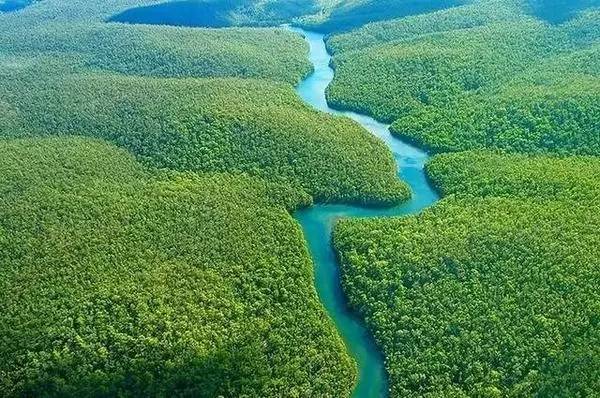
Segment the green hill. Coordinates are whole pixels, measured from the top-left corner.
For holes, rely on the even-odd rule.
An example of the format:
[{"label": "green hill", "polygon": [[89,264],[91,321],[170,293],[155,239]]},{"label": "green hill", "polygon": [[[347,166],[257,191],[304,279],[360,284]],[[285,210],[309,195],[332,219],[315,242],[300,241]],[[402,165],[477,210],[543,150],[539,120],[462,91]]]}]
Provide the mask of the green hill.
[{"label": "green hill", "polygon": [[158,174],[145,170],[126,152],[96,140],[70,138],[0,140],[0,341],[0,396],[281,396],[330,396],[349,393],[355,373],[340,341],[322,309],[314,291],[311,263],[299,228],[287,211],[308,199],[288,190],[245,177],[228,175]]},{"label": "green hill", "polygon": [[351,30],[372,22],[404,17],[411,15],[427,13],[437,10],[454,7],[465,3],[469,0],[341,0],[332,2],[322,1],[321,10],[313,15],[305,16],[298,19],[297,23],[307,29],[325,32],[335,32]]},{"label": "green hill", "polygon": [[330,38],[329,45],[335,52],[336,78],[328,93],[330,101],[338,107],[364,111],[391,122],[395,133],[434,151],[450,151],[486,147],[496,147],[529,152],[568,152],[597,155],[600,150],[596,132],[599,121],[598,102],[598,41],[600,34],[598,12],[591,10],[563,25],[553,26],[512,11],[510,1],[504,1],[499,13],[495,15],[487,2],[432,14],[372,25],[352,33]]},{"label": "green hill", "polygon": [[397,179],[394,161],[385,146],[352,121],[319,113],[304,105],[291,87],[310,71],[306,43],[299,36],[280,29],[229,28],[223,30],[107,23],[109,17],[130,8],[157,3],[137,0],[112,0],[100,2],[45,0],[13,13],[0,14],[0,342],[0,396],[343,396],[350,395],[357,371],[316,296],[311,263],[300,228],[289,213],[314,201],[389,204],[408,198],[408,188]]},{"label": "green hill", "polygon": [[600,239],[597,233],[600,223],[598,203],[600,162],[597,158],[565,158],[466,152],[436,157],[428,167],[429,175],[441,191],[450,195],[422,215],[401,219],[344,220],[335,229],[335,244],[341,255],[345,287],[353,306],[363,314],[384,351],[394,397],[451,396],[592,396],[599,388],[597,372],[600,361],[598,324],[600,295],[595,287],[600,277],[598,265]]},{"label": "green hill", "polygon": [[252,26],[277,25],[288,22],[294,18],[316,12],[319,8],[315,0],[181,0],[177,1],[164,1],[157,4],[149,4],[131,8],[110,17],[111,21],[141,24],[152,24],[182,26],[205,27]]},{"label": "green hill", "polygon": [[18,14],[0,15],[0,53],[4,57],[11,56],[34,57],[51,55],[71,64],[75,58],[84,69],[112,71],[130,75],[169,77],[248,77],[282,81],[295,84],[311,70],[306,58],[307,44],[298,36],[284,30],[244,28],[220,29],[193,29],[162,26],[128,25],[95,21],[96,17],[90,16],[91,21],[82,21],[75,15],[71,21],[50,17],[53,11],[68,13],[63,2],[48,0],[33,8],[29,8]]},{"label": "green hill", "polygon": [[10,111],[4,125],[0,124],[0,136],[11,137],[57,135],[84,135],[105,139],[127,149],[139,159],[154,167],[185,171],[246,173],[279,183],[284,183],[321,201],[340,201],[374,203],[393,203],[408,197],[408,190],[397,180],[394,161],[384,145],[348,119],[335,118],[314,111],[305,106],[288,85],[256,80],[228,79],[163,79],[114,75],[103,73],[77,73],[61,75],[54,64],[46,75],[43,64],[33,63],[26,69],[20,59],[8,59],[0,74],[4,74],[0,88],[2,101]]},{"label": "green hill", "polygon": [[444,199],[420,215],[403,218],[339,221],[333,241],[340,257],[345,291],[383,349],[393,397],[593,396],[600,388],[599,275],[600,183],[600,9],[596,1],[486,0],[461,1],[281,0],[196,2],[216,12],[220,29],[180,27],[108,21],[121,14],[163,6],[163,0],[43,0],[14,12],[0,14],[0,396],[110,396],[349,397],[357,371],[315,294],[311,261],[299,226],[290,213],[311,203],[347,202],[365,205],[393,205],[411,196],[387,148],[353,121],[317,112],[304,105],[292,87],[310,72],[306,44],[299,35],[280,29],[238,27],[272,25],[293,19],[311,28],[337,32],[326,39],[337,72],[327,98],[336,107],[361,111],[392,123],[392,133],[437,154],[425,169]]},{"label": "green hill", "polygon": [[328,93],[330,102],[341,108],[359,110],[393,123],[391,132],[434,152],[454,152],[435,156],[426,169],[429,177],[444,198],[421,215],[403,218],[339,221],[333,236],[341,259],[344,286],[353,307],[363,315],[384,352],[393,397],[593,396],[598,390],[600,296],[597,292],[600,214],[598,206],[600,163],[599,14],[597,9],[571,11],[563,23],[547,23],[529,1],[489,0],[428,14],[370,24],[346,34],[330,36],[328,45],[335,55],[336,78]]}]

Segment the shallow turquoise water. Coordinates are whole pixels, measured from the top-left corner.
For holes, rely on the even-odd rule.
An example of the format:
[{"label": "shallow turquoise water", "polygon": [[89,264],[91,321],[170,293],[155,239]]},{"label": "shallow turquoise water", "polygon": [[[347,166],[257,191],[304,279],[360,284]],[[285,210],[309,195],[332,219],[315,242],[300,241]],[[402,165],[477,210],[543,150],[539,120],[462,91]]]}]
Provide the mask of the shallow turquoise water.
[{"label": "shallow turquoise water", "polygon": [[22,9],[26,7],[32,3],[32,0],[3,0],[5,1],[0,0],[0,12],[9,12],[16,11]]},{"label": "shallow turquoise water", "polygon": [[399,177],[409,184],[413,192],[412,200],[399,206],[385,209],[366,208],[346,205],[318,205],[296,212],[295,217],[301,224],[315,267],[315,284],[319,297],[342,337],[349,352],[358,365],[359,377],[353,396],[363,398],[388,396],[388,386],[383,357],[372,336],[360,318],[348,308],[347,300],[342,289],[337,258],[331,244],[331,235],[334,221],[342,217],[387,217],[414,214],[429,206],[439,199],[436,193],[429,184],[424,172],[424,165],[428,159],[428,154],[392,136],[389,132],[389,125],[383,124],[367,116],[351,112],[342,112],[329,108],[325,98],[325,90],[332,80],[334,73],[329,64],[331,57],[327,52],[322,34],[291,28],[305,37],[310,46],[310,59],[314,66],[314,73],[299,84],[296,91],[307,103],[322,111],[352,118],[385,143],[393,153],[397,163]]},{"label": "shallow turquoise water", "polygon": [[242,4],[242,0],[232,0],[225,2],[204,2],[196,0],[182,0],[178,1],[167,1],[160,3],[131,8],[111,17],[109,22],[119,22],[137,24],[169,25],[174,26],[199,27],[213,27],[217,28],[230,26],[230,21],[227,15]]}]

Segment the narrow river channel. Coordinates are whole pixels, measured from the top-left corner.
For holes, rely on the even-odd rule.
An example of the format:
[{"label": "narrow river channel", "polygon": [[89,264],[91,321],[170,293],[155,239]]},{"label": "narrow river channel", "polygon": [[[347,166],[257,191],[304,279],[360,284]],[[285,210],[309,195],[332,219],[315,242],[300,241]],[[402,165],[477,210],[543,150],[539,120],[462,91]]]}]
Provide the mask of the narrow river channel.
[{"label": "narrow river channel", "polygon": [[359,398],[384,397],[388,396],[388,385],[383,356],[363,321],[350,309],[342,288],[338,262],[331,240],[332,229],[336,219],[354,217],[386,217],[408,215],[416,213],[436,202],[439,198],[425,177],[424,166],[429,157],[426,153],[392,136],[389,132],[389,125],[380,123],[368,116],[350,112],[335,111],[328,106],[325,96],[325,90],[334,77],[334,72],[330,67],[331,56],[327,52],[324,41],[324,35],[295,28],[290,29],[304,36],[310,46],[310,60],[314,66],[314,72],[299,84],[297,91],[304,101],[321,111],[348,117],[360,123],[363,127],[383,141],[393,153],[397,163],[399,177],[410,185],[413,195],[411,200],[395,207],[383,209],[377,209],[343,205],[318,205],[296,212],[295,217],[301,225],[314,263],[316,289],[320,299],[337,328],[350,354],[357,364],[359,373],[356,387],[353,396]]}]

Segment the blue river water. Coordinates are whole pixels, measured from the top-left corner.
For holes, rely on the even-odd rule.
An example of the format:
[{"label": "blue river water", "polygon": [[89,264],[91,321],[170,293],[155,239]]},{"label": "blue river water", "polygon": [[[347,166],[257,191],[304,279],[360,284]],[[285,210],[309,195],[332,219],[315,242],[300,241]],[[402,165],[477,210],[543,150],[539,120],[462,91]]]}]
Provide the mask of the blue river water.
[{"label": "blue river water", "polygon": [[384,142],[392,152],[397,162],[399,178],[408,183],[413,193],[411,200],[395,207],[378,209],[344,205],[316,205],[296,212],[295,217],[302,227],[315,266],[315,286],[320,299],[342,338],[349,353],[358,366],[358,378],[353,397],[364,398],[376,398],[388,396],[388,382],[383,356],[374,339],[361,318],[348,307],[348,302],[342,288],[339,266],[336,254],[332,246],[331,235],[335,221],[340,218],[357,217],[388,217],[415,214],[440,199],[425,177],[424,166],[428,159],[428,154],[392,136],[389,131],[389,125],[383,124],[370,117],[352,112],[338,111],[329,107],[324,93],[334,76],[334,72],[330,67],[331,56],[327,52],[324,41],[324,35],[295,28],[289,28],[305,37],[310,46],[310,59],[315,71],[298,85],[297,91],[304,101],[321,111],[353,119]]},{"label": "blue river water", "polygon": [[33,2],[31,1],[33,0],[3,0],[5,1],[0,0],[0,12],[9,12],[16,11],[22,9],[26,7]]}]

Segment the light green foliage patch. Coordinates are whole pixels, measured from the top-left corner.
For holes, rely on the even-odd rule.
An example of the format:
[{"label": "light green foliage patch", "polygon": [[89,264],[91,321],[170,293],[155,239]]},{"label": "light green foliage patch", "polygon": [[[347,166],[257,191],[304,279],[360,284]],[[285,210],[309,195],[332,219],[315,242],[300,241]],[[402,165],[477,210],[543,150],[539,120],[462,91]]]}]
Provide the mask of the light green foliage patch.
[{"label": "light green foliage patch", "polygon": [[100,21],[82,22],[57,21],[50,19],[35,18],[26,14],[0,18],[0,54],[7,55],[35,56],[52,54],[66,60],[70,57],[78,57],[87,69],[99,69],[134,75],[169,77],[223,77],[228,76],[262,78],[295,84],[311,70],[306,57],[306,44],[300,37],[284,30],[239,28],[225,29],[195,29],[160,26],[126,25]]},{"label": "light green foliage patch", "polygon": [[394,203],[409,196],[406,187],[396,179],[394,162],[384,145],[348,119],[335,118],[311,110],[298,99],[290,86],[265,81],[232,79],[164,79],[111,75],[103,73],[79,73],[53,76],[41,74],[39,67],[34,64],[29,67],[6,68],[0,87],[3,97],[18,115],[17,121],[26,128],[14,131],[14,115],[6,125],[0,125],[0,132],[3,136],[42,135],[84,135],[105,139],[125,148],[151,166],[182,171],[215,172],[243,172],[307,192],[319,201],[342,201],[376,203]]},{"label": "light green foliage patch", "polygon": [[525,198],[541,201],[565,200],[587,202],[594,202],[600,192],[600,183],[597,177],[600,165],[598,157],[563,157],[500,153],[485,151],[469,151],[456,153],[436,155],[426,167],[427,173],[444,196],[453,195],[469,195],[483,197],[498,197]]},{"label": "light green foliage patch", "polygon": [[600,235],[600,209],[598,205],[600,162],[597,158],[563,158],[478,152],[437,156],[428,167],[428,173],[440,190],[451,195],[421,215],[402,219],[348,220],[339,223],[335,231],[335,244],[341,255],[345,287],[353,306],[361,311],[385,352],[394,397],[493,396],[592,396],[598,390],[600,295],[596,287],[600,278]]},{"label": "light green foliage patch", "polygon": [[336,78],[328,93],[329,100],[336,106],[370,113],[377,117],[394,123],[392,129],[394,133],[436,152],[492,147],[524,152],[556,152],[586,154],[598,154],[599,99],[598,95],[600,19],[598,12],[591,8],[565,24],[553,26],[527,15],[526,8],[507,0],[497,1],[483,1],[466,6],[421,16],[373,24],[351,33],[332,37],[328,44],[335,52]]},{"label": "light green foliage patch", "polygon": [[243,396],[330,396],[349,393],[355,372],[339,340],[319,304],[313,288],[311,264],[298,226],[286,211],[305,200],[292,191],[273,188],[247,177],[226,175],[160,174],[143,169],[129,154],[103,142],[81,138],[0,140],[0,341],[0,396],[149,396],[172,395]]}]

